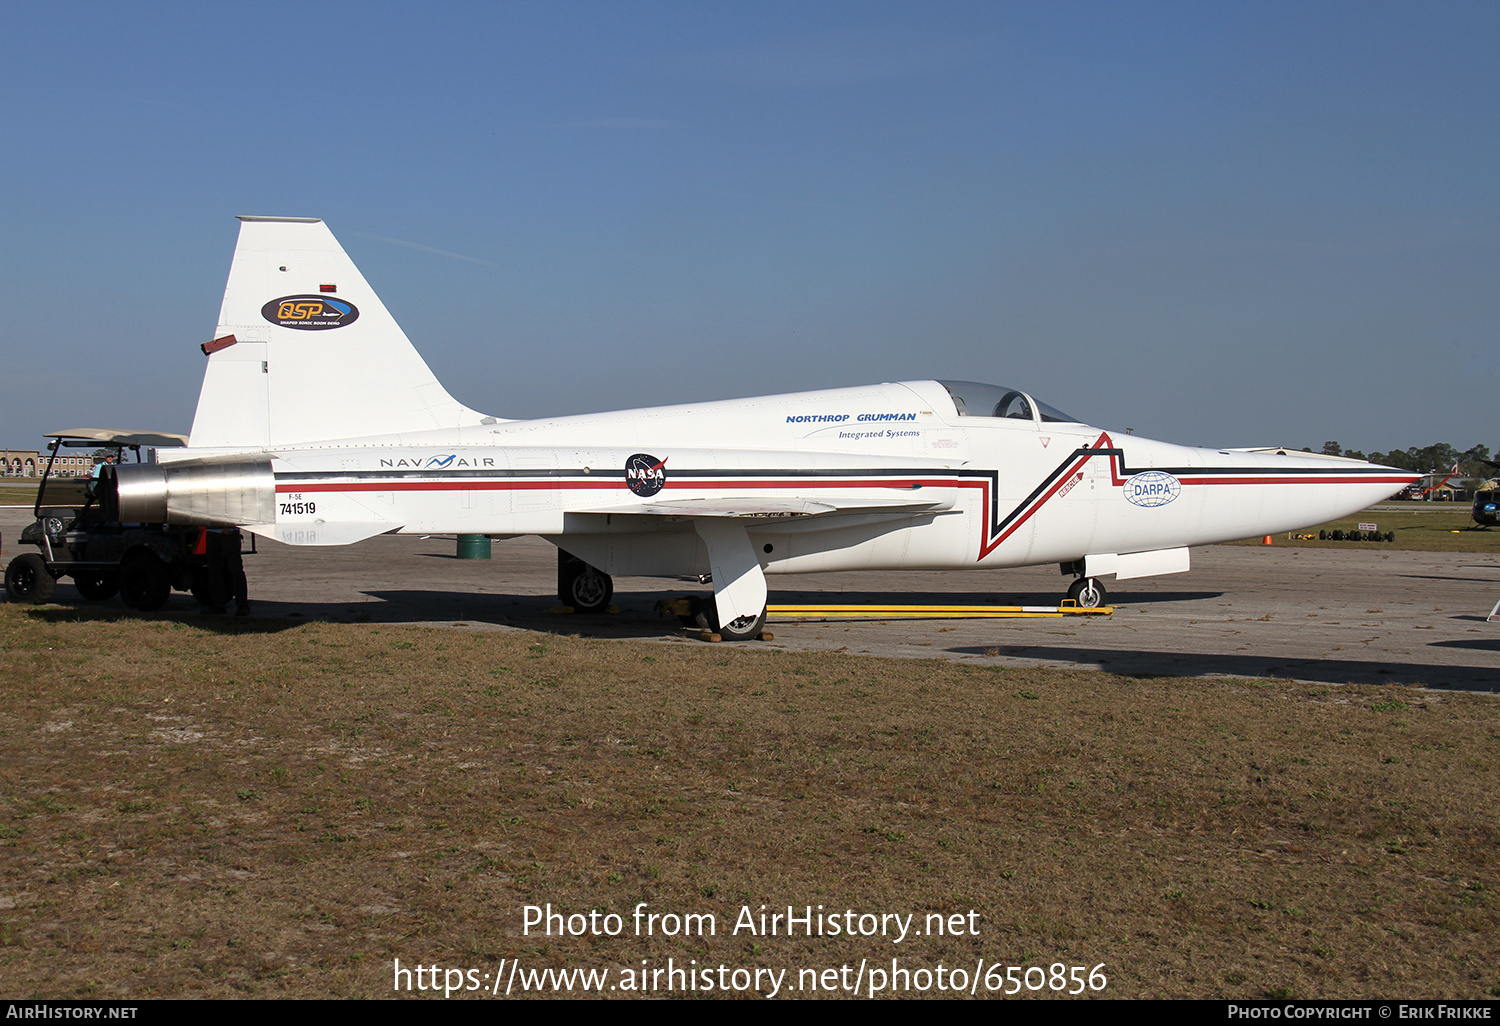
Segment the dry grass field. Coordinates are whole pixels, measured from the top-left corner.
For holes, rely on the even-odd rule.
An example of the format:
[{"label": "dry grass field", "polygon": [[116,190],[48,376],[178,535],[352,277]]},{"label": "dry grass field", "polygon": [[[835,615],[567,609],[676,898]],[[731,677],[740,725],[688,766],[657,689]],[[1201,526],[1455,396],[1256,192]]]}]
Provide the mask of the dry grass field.
[{"label": "dry grass field", "polygon": [[[771,647],[602,641],[510,631],[231,619],[127,618],[102,611],[0,606],[0,978],[9,997],[384,996],[393,992],[393,962],[473,971],[486,989],[512,967],[601,969],[611,985],[667,964],[787,971],[779,996],[810,996],[798,971],[899,965],[912,969],[1103,965],[1107,997],[1500,997],[1500,874],[1496,868],[1500,704],[1485,696],[1240,679],[1144,678],[781,652]],[[771,937],[731,932],[743,906],[916,915],[910,937]],[[547,937],[522,933],[524,906],[549,904],[565,913],[620,914],[622,936]],[[644,901],[649,912],[717,915],[714,936],[635,936],[630,912]],[[918,935],[929,912],[961,916],[959,936]]]}]

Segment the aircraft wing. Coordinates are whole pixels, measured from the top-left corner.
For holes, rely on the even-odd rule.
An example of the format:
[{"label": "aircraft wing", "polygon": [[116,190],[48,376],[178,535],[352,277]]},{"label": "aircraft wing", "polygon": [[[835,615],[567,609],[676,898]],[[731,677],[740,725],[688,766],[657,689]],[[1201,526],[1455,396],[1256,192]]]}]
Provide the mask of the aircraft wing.
[{"label": "aircraft wing", "polygon": [[948,508],[949,504],[941,501],[907,500],[891,498],[810,500],[783,496],[738,496],[724,498],[653,501],[569,511],[577,513],[731,518],[782,518],[823,515],[832,513],[861,514],[877,513],[914,514]]}]

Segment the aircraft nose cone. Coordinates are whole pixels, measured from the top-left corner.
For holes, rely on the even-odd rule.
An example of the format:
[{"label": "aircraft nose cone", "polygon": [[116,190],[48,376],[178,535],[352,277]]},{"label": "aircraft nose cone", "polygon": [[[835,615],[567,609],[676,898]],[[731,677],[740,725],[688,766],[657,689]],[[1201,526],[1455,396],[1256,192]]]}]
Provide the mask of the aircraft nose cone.
[{"label": "aircraft nose cone", "polygon": [[1222,451],[1211,456],[1211,464],[1182,477],[1183,486],[1202,486],[1204,516],[1226,537],[1255,537],[1314,526],[1352,515],[1394,495],[1420,476],[1407,471],[1343,458],[1273,450]]}]

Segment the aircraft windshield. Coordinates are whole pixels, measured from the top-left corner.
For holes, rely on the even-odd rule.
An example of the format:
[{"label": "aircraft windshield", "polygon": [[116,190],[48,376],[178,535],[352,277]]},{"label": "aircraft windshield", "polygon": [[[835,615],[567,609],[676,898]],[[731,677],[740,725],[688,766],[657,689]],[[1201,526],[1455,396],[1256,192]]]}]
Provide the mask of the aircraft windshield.
[{"label": "aircraft windshield", "polygon": [[1034,411],[1042,422],[1081,423],[1076,418],[1035,400],[1021,391],[989,384],[961,381],[940,381],[954,402],[960,416],[989,417],[1032,420]]}]

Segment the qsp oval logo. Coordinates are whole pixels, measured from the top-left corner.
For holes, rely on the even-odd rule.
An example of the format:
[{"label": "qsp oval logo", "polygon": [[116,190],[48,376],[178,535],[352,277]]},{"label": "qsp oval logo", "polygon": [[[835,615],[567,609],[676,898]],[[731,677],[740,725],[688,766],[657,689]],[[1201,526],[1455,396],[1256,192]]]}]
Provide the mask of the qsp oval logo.
[{"label": "qsp oval logo", "polygon": [[1133,475],[1123,485],[1126,499],[1137,506],[1152,507],[1164,505],[1174,500],[1181,493],[1181,484],[1174,476],[1156,470]]},{"label": "qsp oval logo", "polygon": [[298,295],[274,299],[263,306],[261,312],[264,319],[279,326],[301,330],[324,330],[342,327],[354,322],[359,316],[359,310],[351,303],[326,296],[308,295]]},{"label": "qsp oval logo", "polygon": [[626,484],[630,491],[638,496],[649,497],[658,493],[664,485],[666,459],[658,460],[653,456],[646,454],[634,454],[627,459],[625,469]]}]

